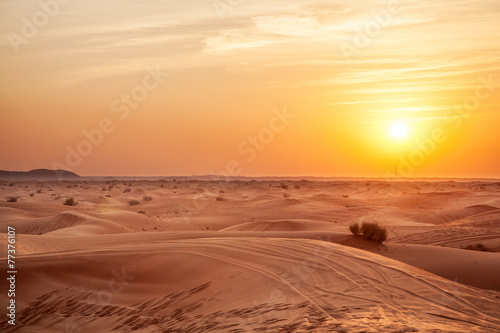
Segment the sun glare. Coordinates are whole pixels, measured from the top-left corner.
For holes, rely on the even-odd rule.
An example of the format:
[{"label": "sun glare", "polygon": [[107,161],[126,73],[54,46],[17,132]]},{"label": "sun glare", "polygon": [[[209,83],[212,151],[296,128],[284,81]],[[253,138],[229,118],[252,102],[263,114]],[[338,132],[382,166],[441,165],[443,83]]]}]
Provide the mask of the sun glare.
[{"label": "sun glare", "polygon": [[391,129],[391,132],[394,137],[399,139],[403,138],[407,135],[408,131],[408,130],[407,126],[403,123],[399,122],[395,123],[394,123]]}]

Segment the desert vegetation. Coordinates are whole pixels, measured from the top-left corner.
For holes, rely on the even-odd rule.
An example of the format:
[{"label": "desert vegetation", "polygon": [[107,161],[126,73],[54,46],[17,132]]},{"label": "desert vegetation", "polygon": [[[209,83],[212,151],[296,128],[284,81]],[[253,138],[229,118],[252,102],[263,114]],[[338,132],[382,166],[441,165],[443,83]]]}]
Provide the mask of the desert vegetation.
[{"label": "desert vegetation", "polygon": [[140,203],[140,201],[135,199],[131,199],[133,200],[129,200],[129,202],[128,202],[130,206],[139,205]]},{"label": "desert vegetation", "polygon": [[352,234],[356,236],[359,235],[360,231],[359,225],[358,223],[354,223],[349,226],[349,230],[350,230]]},{"label": "desert vegetation", "polygon": [[75,206],[77,203],[73,197],[68,197],[70,198],[66,198],[65,202],[63,204],[67,206]]},{"label": "desert vegetation", "polygon": [[379,243],[383,243],[387,238],[387,232],[386,228],[382,227],[375,223],[364,222],[360,227],[358,223],[350,224],[349,229],[354,236],[362,235],[365,239]]},{"label": "desert vegetation", "polygon": [[470,244],[465,247],[465,249],[470,250],[477,251],[488,252],[489,250],[488,248],[481,243],[478,243],[474,244]]}]

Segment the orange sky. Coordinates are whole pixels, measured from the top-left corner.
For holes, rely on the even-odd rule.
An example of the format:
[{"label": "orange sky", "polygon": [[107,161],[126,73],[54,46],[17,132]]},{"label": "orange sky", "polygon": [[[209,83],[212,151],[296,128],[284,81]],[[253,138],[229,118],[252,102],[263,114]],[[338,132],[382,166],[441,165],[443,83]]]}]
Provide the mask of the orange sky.
[{"label": "orange sky", "polygon": [[[500,177],[500,44],[500,4],[497,0],[477,1],[281,1],[189,1],[98,1],[45,0],[41,1],[0,1],[0,138],[0,170],[21,170],[62,167],[83,175],[184,175],[226,172],[246,176],[278,175],[345,176],[383,176],[392,174],[397,159],[403,176]],[[395,121],[405,121],[410,133],[404,140],[391,137],[390,128]]]}]

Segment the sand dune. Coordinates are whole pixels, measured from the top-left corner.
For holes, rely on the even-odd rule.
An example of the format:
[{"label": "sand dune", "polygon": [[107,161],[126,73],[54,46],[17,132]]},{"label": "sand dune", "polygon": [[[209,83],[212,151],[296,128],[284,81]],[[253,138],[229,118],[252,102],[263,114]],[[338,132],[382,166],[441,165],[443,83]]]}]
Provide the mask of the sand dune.
[{"label": "sand dune", "polygon": [[[0,225],[16,227],[18,265],[17,324],[14,328],[2,320],[0,330],[8,332],[132,332],[244,332],[267,331],[298,332],[500,332],[500,205],[499,186],[490,183],[365,181],[361,182],[261,181],[243,182],[165,181],[157,182],[84,181],[78,182],[21,182],[15,186],[3,186],[4,196],[18,195],[18,202],[0,202]],[[347,228],[352,222],[379,222],[389,230],[389,238],[382,246],[351,235]],[[75,206],[63,206],[64,199],[71,196],[79,203]],[[0,239],[0,248],[8,248],[5,232]],[[0,269],[7,271],[4,251]],[[1,281],[0,288],[7,291],[6,281]],[[137,205],[128,204],[131,199],[139,200]]]},{"label": "sand dune", "polygon": [[[142,329],[146,331],[177,330],[196,332],[236,329],[251,331],[266,330],[299,330],[394,331],[433,329],[472,331],[500,330],[500,293],[486,292],[449,281],[390,259],[344,246],[310,240],[213,238],[198,240],[179,240],[161,244],[123,246],[117,251],[77,251],[67,254],[33,255],[19,267],[29,279],[44,279],[44,286],[26,283],[20,297],[27,294],[34,298],[19,314],[21,325],[27,329],[41,326],[54,332],[64,331],[68,325],[82,326],[90,322],[89,329],[128,331]],[[115,281],[116,293],[105,291],[110,281]],[[127,284],[119,285],[116,274],[120,275]],[[423,302],[426,311],[420,311]]]}]

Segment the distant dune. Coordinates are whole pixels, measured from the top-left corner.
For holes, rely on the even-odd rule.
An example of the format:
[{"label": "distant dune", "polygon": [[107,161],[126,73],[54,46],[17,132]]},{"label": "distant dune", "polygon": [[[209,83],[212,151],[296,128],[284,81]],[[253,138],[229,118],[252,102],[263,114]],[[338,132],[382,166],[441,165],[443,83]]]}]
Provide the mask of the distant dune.
[{"label": "distant dune", "polygon": [[13,180],[77,180],[81,178],[79,175],[70,171],[61,170],[37,169],[25,172],[21,171],[8,171],[0,170],[0,179]]}]

